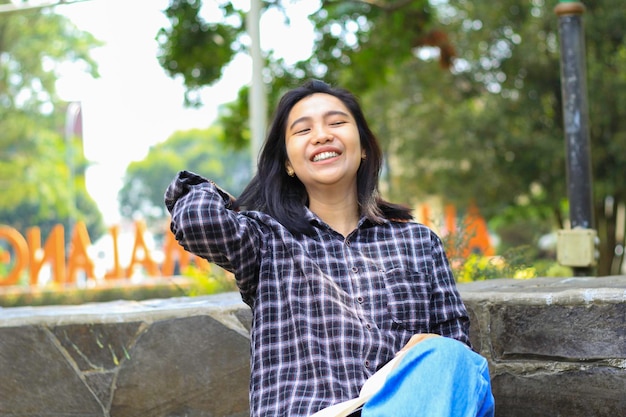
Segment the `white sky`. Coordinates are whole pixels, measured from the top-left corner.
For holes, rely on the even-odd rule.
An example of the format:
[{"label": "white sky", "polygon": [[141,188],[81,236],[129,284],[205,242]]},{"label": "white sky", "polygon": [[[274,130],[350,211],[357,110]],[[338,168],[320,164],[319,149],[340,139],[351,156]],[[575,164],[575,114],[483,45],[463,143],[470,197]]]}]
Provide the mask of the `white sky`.
[{"label": "white sky", "polygon": [[[93,0],[58,7],[56,11],[69,17],[77,27],[92,34],[106,45],[93,51],[92,55],[99,65],[100,78],[94,79],[84,74],[75,66],[68,66],[66,74],[57,84],[58,92],[63,100],[81,102],[83,111],[84,143],[86,157],[92,164],[87,173],[87,188],[102,212],[107,226],[119,222],[117,195],[125,169],[131,161],[144,159],[151,145],[166,140],[174,131],[208,127],[216,119],[218,106],[234,100],[240,87],[251,82],[251,59],[246,55],[239,55],[225,70],[222,78],[216,85],[206,88],[202,94],[204,106],[196,110],[183,107],[183,81],[175,81],[168,77],[158,63],[156,35],[160,28],[169,25],[162,11],[168,6],[168,0]],[[291,63],[306,58],[310,55],[313,41],[311,25],[306,16],[318,8],[319,3],[314,0],[303,0],[289,7],[290,27],[285,26],[283,17],[277,13],[266,13],[261,20],[261,44],[264,50],[272,49]],[[216,15],[213,0],[205,0],[208,15]],[[248,7],[249,1],[232,1],[241,8]]]}]

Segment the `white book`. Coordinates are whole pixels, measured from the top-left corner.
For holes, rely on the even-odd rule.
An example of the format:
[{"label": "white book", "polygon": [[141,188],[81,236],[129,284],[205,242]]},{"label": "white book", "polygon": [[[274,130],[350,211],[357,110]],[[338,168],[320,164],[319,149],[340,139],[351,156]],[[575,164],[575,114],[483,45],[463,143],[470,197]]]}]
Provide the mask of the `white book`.
[{"label": "white book", "polygon": [[355,411],[359,409],[383,387],[389,375],[396,367],[402,358],[409,350],[401,351],[393,358],[375,373],[366,381],[361,389],[358,397],[353,399],[338,403],[323,409],[315,413],[310,417],[346,417]]}]

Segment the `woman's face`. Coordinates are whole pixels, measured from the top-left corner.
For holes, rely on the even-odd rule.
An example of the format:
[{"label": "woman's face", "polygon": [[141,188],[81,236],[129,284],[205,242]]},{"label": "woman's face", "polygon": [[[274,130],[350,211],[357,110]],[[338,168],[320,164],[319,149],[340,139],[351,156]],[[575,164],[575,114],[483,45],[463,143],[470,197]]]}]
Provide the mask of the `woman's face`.
[{"label": "woman's face", "polygon": [[322,93],[317,93],[300,100],[290,111],[287,121],[285,140],[288,160],[285,165],[287,169],[291,168],[308,191],[312,187],[320,187],[338,185],[356,185],[356,174],[363,156],[356,121],[348,109],[341,100],[331,95]]}]

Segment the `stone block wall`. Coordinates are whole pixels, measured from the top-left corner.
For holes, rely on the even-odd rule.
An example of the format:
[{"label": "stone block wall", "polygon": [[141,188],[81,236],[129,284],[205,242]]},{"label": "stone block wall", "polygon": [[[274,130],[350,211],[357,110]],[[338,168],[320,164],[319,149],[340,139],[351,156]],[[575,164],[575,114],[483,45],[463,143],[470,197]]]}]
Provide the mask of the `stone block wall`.
[{"label": "stone block wall", "polygon": [[[243,417],[248,415],[249,335],[250,312],[235,292],[206,297],[86,304],[78,306],[0,308],[0,417]],[[611,416],[626,415],[626,277],[584,278],[482,281],[458,286],[472,318],[472,341],[476,349],[489,360],[498,417]]]},{"label": "stone block wall", "polygon": [[74,306],[0,309],[0,417],[247,417],[248,415],[249,343],[248,329],[251,317],[249,308],[242,303],[237,292],[199,298],[183,298],[134,302],[97,303]]},{"label": "stone block wall", "polygon": [[462,287],[462,295],[470,313],[473,328],[472,339],[475,348],[489,360],[493,392],[496,399],[496,415],[510,417],[544,417],[626,416],[626,276],[597,278],[544,278],[520,281],[511,279],[477,282]]}]

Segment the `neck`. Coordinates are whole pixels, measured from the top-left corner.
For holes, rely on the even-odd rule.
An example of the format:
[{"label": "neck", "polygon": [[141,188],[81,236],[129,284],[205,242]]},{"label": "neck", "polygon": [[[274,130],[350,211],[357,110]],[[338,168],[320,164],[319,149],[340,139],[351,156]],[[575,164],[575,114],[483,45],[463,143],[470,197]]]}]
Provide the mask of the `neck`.
[{"label": "neck", "polygon": [[309,209],[328,225],[345,237],[355,229],[359,220],[359,212],[356,189],[346,193],[331,193],[327,191],[318,193],[309,191]]}]

